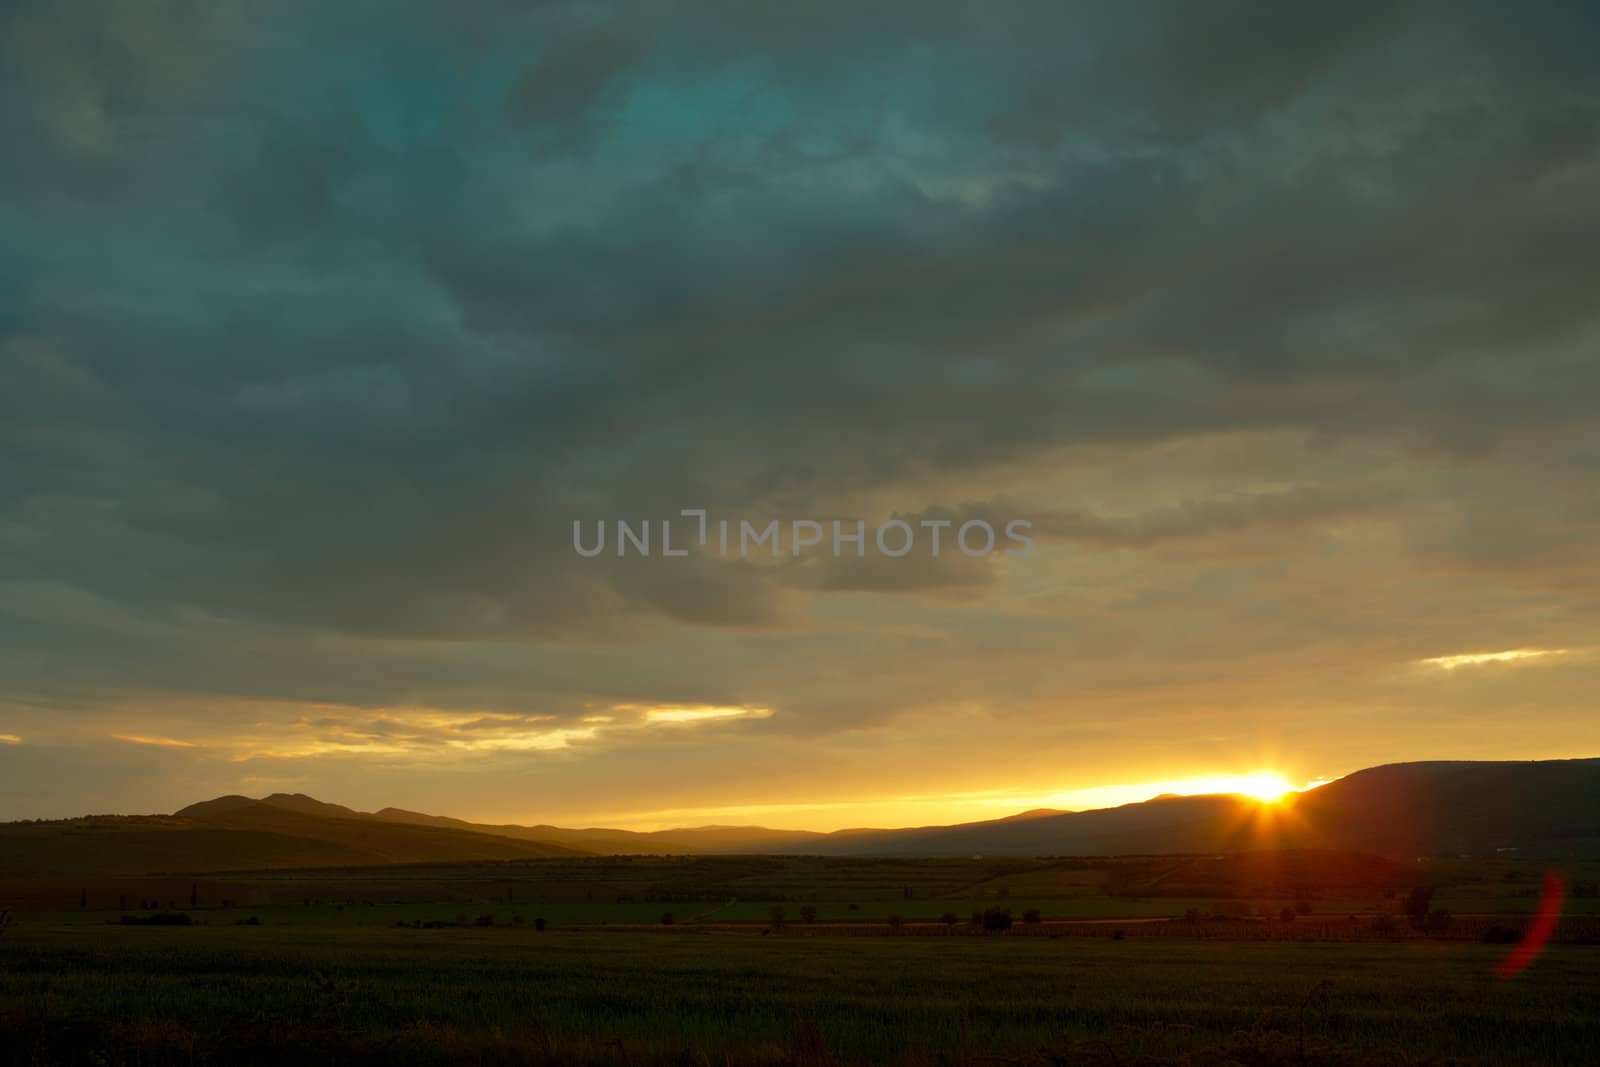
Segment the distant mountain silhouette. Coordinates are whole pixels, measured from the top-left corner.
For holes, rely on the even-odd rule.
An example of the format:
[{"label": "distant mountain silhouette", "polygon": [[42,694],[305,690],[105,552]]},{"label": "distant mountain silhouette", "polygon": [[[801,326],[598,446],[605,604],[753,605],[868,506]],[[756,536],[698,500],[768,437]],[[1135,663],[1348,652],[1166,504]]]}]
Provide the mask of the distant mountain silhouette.
[{"label": "distant mountain silhouette", "polygon": [[855,829],[826,833],[718,826],[649,832],[482,824],[390,807],[368,814],[300,794],[274,794],[259,800],[233,794],[191,805],[170,816],[94,816],[70,821],[0,824],[0,877],[38,877],[91,872],[105,875],[498,860],[589,854],[799,854],[868,856],[1231,854],[1293,849],[1354,851],[1406,862],[1422,856],[1513,854],[1530,858],[1600,858],[1600,758],[1530,762],[1426,762],[1377,766],[1269,805],[1239,795],[1165,796],[1120,807],[1080,812],[1031,811],[983,822],[901,829]]},{"label": "distant mountain silhouette", "polygon": [[1321,843],[1402,858],[1425,855],[1484,854],[1507,850],[1534,857],[1600,857],[1600,758],[1528,762],[1434,762],[1385,765],[1360,771],[1299,797],[1292,810],[1308,828],[1324,837]]},{"label": "distant mountain silhouette", "polygon": [[1435,762],[1396,764],[1371,768],[1268,806],[1241,796],[1165,796],[1116,808],[897,831],[870,831],[845,841],[833,836],[817,850],[835,854],[946,855],[1083,855],[1227,852],[1290,848],[1336,849],[1410,860],[1420,856],[1495,854],[1507,849],[1528,857],[1600,857],[1600,759],[1526,762]]},{"label": "distant mountain silhouette", "polygon": [[266,801],[230,796],[193,805],[172,816],[92,816],[79,819],[0,825],[0,877],[37,878],[79,874],[116,875],[482,861],[577,855],[580,851],[559,845],[476,831],[385,823],[335,805],[324,805],[308,797],[279,795]]},{"label": "distant mountain silhouette", "polygon": [[304,794],[275,793],[258,800],[239,795],[227,795],[188,806],[175,813],[179,817],[213,818],[261,804],[280,810],[328,818],[366,818],[364,814],[344,806],[322,802]]}]

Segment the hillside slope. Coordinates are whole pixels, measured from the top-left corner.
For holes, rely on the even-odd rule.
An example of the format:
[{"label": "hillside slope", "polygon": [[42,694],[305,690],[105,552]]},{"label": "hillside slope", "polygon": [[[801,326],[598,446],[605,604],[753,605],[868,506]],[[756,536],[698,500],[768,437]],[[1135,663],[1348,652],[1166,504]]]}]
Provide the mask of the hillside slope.
[{"label": "hillside slope", "polygon": [[377,865],[401,863],[447,863],[578,855],[580,851],[560,845],[510,839],[499,835],[308,815],[250,801],[204,809],[201,815],[147,816],[100,816],[64,821],[0,824],[0,878],[35,878],[86,874],[111,875]]},{"label": "hillside slope", "polygon": [[1532,858],[1600,858],[1600,759],[1524,762],[1436,762],[1387,765],[1362,771],[1270,806],[1239,796],[1164,797],[1111,809],[849,836],[833,835],[815,849],[826,854],[943,855],[1081,855],[1234,852],[1265,849],[1310,848],[1370,853],[1404,861],[1426,856],[1515,854]]},{"label": "hillside slope", "polygon": [[1007,818],[948,826],[818,833],[737,827],[709,827],[654,832],[485,824],[391,808],[368,814],[299,794],[274,794],[259,801],[233,794],[192,805],[171,816],[101,816],[56,822],[0,824],[0,877],[41,877],[92,872],[105,875],[507,860],[592,854],[806,854],[844,856],[984,856],[1211,854],[1310,849],[1366,853],[1404,862],[1425,856],[1513,854],[1538,859],[1600,858],[1600,758],[1533,762],[1430,762],[1377,766],[1268,806],[1240,796],[1167,796],[1114,808],[1072,813],[1037,811]]}]

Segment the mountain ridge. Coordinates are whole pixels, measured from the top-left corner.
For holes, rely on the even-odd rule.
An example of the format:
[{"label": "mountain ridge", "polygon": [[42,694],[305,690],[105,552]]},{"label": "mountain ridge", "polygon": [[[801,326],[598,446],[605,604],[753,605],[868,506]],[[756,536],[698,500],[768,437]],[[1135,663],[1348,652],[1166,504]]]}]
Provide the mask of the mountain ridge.
[{"label": "mountain ridge", "polygon": [[1544,858],[1600,858],[1600,758],[1543,761],[1432,761],[1378,765],[1270,804],[1239,795],[1162,796],[1110,808],[1065,813],[1038,809],[976,822],[901,828],[853,828],[824,833],[751,827],[705,827],[657,831],[486,824],[392,807],[366,813],[299,793],[275,793],[259,799],[229,793],[159,816],[92,816],[49,823],[0,823],[0,875],[33,877],[101,870],[106,874],[503,861],[592,855],[745,854],[885,857],[1212,854],[1299,849],[1343,849],[1406,862],[1424,856],[1516,854]]},{"label": "mountain ridge", "polygon": [[[1162,795],[1114,807],[1079,811],[1036,809],[968,823],[891,828],[856,827],[825,833],[760,827],[716,826],[655,831],[488,824],[388,807],[367,814],[298,794],[274,794],[260,802],[304,810],[323,810],[355,818],[445,827],[544,842],[596,853],[793,853],[799,851],[824,855],[1109,854],[1234,851],[1252,847],[1348,847],[1399,858],[1426,853],[1543,846],[1575,837],[1600,841],[1600,813],[1588,817],[1581,798],[1600,795],[1600,757],[1536,761],[1419,761],[1374,765],[1269,805],[1236,794]],[[179,816],[204,807],[249,798],[224,797],[180,810]]]}]

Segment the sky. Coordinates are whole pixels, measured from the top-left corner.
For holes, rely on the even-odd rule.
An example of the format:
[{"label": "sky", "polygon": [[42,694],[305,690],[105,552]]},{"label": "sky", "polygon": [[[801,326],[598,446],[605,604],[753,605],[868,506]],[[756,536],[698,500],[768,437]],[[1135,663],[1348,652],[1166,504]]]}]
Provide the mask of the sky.
[{"label": "sky", "polygon": [[[165,811],[221,793],[301,792],[366,810],[391,805],[478,819],[647,828],[729,822],[816,829],[927,824],[1132,800],[1268,771],[1297,786],[1387,761],[1600,756],[1600,414],[1600,21],[1580,4],[722,3],[408,5],[244,2],[65,5],[22,1],[0,9],[0,819]],[[688,521],[684,508],[716,520],[884,524],[1026,520],[1031,552],[850,552],[578,554],[573,523]]]}]

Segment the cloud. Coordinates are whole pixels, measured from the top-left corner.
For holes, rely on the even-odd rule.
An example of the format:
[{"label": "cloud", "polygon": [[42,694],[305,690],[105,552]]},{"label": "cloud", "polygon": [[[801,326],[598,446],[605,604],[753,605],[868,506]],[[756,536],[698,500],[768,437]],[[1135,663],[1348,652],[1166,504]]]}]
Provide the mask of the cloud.
[{"label": "cloud", "polygon": [[1504,664],[1518,665],[1551,657],[1566,656],[1570,650],[1564,649],[1514,649],[1506,651],[1467,653],[1427,658],[1419,662],[1424,665],[1450,671],[1465,667]]},{"label": "cloud", "polygon": [[[1156,680],[1291,670],[1302,655],[1361,669],[1504,640],[1580,648],[1594,621],[1585,568],[1596,527],[1594,248],[1600,247],[1600,93],[1586,12],[1399,4],[1164,7],[1021,3],[997,20],[961,4],[707,6],[680,15],[502,4],[480,18],[319,6],[220,4],[87,15],[69,7],[9,5],[0,19],[0,472],[0,698],[31,707],[25,729],[131,731],[125,707],[170,708],[160,729],[200,744],[257,736],[253,751],[397,755],[471,744],[596,753],[647,743],[615,706],[773,708],[720,726],[771,739],[905,728],[978,703],[1012,722],[1101,698],[1120,707]],[[575,558],[572,520],[675,518],[685,506],[751,519],[1005,514],[1032,518],[1039,544],[1027,561],[940,556],[753,561]],[[339,711],[337,724],[300,725],[314,704],[475,715],[457,723]]]},{"label": "cloud", "polygon": [[111,735],[114,740],[138,745],[173,748],[193,748],[200,747],[196,742],[164,737],[157,737],[129,734],[115,734]]},{"label": "cloud", "polygon": [[620,704],[613,711],[636,713],[645,724],[694,724],[703,722],[747,718],[768,718],[772,713],[771,709],[762,708],[698,706],[664,706],[640,708]]}]

